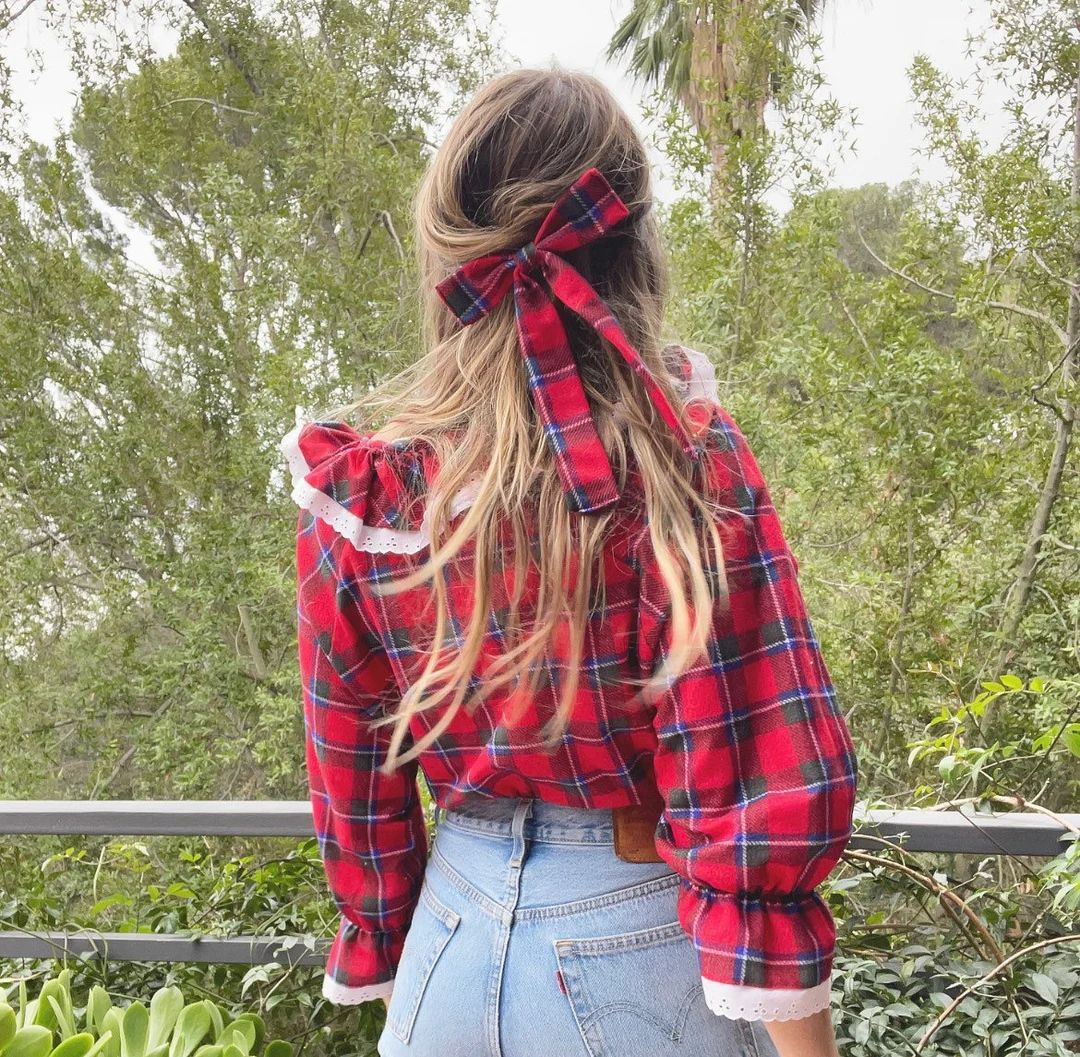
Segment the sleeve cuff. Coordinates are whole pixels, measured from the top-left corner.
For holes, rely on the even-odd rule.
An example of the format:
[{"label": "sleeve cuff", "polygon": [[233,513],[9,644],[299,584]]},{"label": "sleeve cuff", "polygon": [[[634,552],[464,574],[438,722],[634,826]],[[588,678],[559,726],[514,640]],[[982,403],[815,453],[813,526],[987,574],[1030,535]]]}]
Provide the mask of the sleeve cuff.
[{"label": "sleeve cuff", "polygon": [[368,931],[360,928],[355,922],[343,917],[327,957],[322,994],[336,1004],[355,1004],[383,996],[392,988],[406,933],[402,931],[388,930]]},{"label": "sleeve cuff", "polygon": [[733,1019],[770,1021],[800,1019],[829,1007],[832,980],[828,978],[813,987],[802,989],[763,988],[719,982],[702,977],[702,981],[707,1005],[713,1013]]},{"label": "sleeve cuff", "polygon": [[788,895],[749,896],[744,893],[734,894],[687,882],[679,896],[679,918],[698,951],[702,978],[746,993],[783,996],[811,994],[826,997],[836,945],[836,926],[827,904],[816,890]]},{"label": "sleeve cuff", "polygon": [[394,979],[359,987],[352,987],[341,984],[328,975],[323,975],[322,994],[331,1004],[347,1006],[357,1005],[382,998],[389,1002],[394,986]]}]

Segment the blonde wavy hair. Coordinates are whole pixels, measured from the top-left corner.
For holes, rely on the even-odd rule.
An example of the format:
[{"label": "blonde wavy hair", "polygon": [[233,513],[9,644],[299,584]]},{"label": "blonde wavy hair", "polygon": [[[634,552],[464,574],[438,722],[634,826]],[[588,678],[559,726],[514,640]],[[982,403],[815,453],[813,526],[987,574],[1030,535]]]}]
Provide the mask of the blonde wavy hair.
[{"label": "blonde wavy hair", "polygon": [[[416,757],[445,731],[461,707],[472,708],[492,693],[508,687],[505,723],[545,684],[559,686],[558,706],[541,730],[549,746],[557,742],[572,716],[588,620],[604,606],[602,559],[619,507],[587,516],[570,511],[525,379],[512,298],[507,296],[488,316],[464,328],[436,295],[435,284],[471,257],[515,250],[531,239],[554,202],[585,169],[596,165],[631,212],[610,235],[566,257],[595,287],[682,415],[682,406],[663,355],[662,320],[668,277],[655,216],[647,152],[630,119],[604,84],[590,74],[553,69],[523,69],[497,76],[479,89],[456,118],[418,188],[414,206],[426,354],[351,406],[365,421],[385,410],[392,415],[375,437],[430,446],[439,470],[426,498],[431,540],[427,560],[411,572],[372,589],[391,594],[431,581],[437,615],[426,665],[395,708],[373,723],[395,725],[383,771]],[[695,468],[618,352],[560,306],[596,425],[622,492],[632,462],[641,478],[643,507],[652,551],[668,597],[671,650],[660,670],[639,681],[631,701],[649,697],[703,654],[717,593],[727,589],[714,505],[695,483]],[[446,640],[451,614],[444,572],[471,542],[472,612],[458,644]],[[489,624],[493,576],[515,571],[500,653],[474,678]],[[413,716],[438,706],[446,709],[424,736],[402,752]],[[451,497],[478,476],[476,497],[451,532]],[[540,586],[523,613],[523,589],[529,577]],[[565,658],[565,671],[551,678],[555,657]]]}]

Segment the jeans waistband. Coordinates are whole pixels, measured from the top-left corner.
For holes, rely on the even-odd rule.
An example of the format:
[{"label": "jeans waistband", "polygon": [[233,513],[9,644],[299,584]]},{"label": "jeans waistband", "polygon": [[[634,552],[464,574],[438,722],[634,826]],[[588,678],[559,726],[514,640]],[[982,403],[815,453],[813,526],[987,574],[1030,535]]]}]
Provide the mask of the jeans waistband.
[{"label": "jeans waistband", "polygon": [[[524,835],[527,839],[547,843],[612,845],[614,840],[611,808],[585,808],[562,805],[532,798],[532,809],[524,824]],[[515,810],[524,798],[471,795],[451,808],[439,808],[436,821],[474,832],[510,837]]]}]

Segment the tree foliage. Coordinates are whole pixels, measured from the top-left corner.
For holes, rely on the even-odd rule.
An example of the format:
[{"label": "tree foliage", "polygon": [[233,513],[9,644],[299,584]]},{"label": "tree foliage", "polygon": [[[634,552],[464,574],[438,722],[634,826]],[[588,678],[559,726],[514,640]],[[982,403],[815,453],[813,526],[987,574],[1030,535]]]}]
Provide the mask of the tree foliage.
[{"label": "tree foliage", "polygon": [[320,408],[343,399],[416,351],[408,200],[424,163],[426,130],[485,69],[487,47],[464,2],[319,4],[192,3],[187,18],[170,21],[174,5],[147,3],[140,14],[175,29],[175,48],[160,55],[136,33],[105,49],[96,36],[102,4],[56,15],[74,53],[82,87],[71,129],[47,144],[22,141],[12,155],[0,201],[0,494],[5,516],[0,717],[9,744],[38,763],[4,778],[18,793],[283,795],[301,792],[292,617],[291,517],[276,443],[299,407]]}]

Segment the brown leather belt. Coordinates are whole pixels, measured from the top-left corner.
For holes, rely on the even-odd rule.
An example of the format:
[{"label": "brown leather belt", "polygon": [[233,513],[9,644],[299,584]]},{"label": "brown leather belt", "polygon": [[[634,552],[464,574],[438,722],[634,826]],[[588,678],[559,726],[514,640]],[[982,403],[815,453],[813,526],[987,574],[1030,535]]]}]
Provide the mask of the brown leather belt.
[{"label": "brown leather belt", "polygon": [[663,804],[660,794],[651,786],[643,795],[644,803],[621,806],[612,809],[615,854],[627,862],[663,862],[656,850],[655,831],[660,820]]}]

